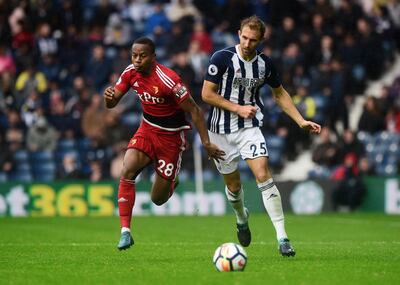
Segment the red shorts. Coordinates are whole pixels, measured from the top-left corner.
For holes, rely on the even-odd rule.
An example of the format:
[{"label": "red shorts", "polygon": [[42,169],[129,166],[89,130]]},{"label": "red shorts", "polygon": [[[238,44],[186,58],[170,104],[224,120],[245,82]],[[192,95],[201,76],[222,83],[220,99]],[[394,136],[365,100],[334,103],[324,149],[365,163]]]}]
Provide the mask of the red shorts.
[{"label": "red shorts", "polygon": [[187,149],[186,131],[185,130],[174,132],[164,131],[150,125],[143,121],[137,131],[131,139],[127,147],[128,148],[135,148],[147,154],[155,163],[155,169],[158,174],[167,180],[175,180],[180,171],[183,151]]}]

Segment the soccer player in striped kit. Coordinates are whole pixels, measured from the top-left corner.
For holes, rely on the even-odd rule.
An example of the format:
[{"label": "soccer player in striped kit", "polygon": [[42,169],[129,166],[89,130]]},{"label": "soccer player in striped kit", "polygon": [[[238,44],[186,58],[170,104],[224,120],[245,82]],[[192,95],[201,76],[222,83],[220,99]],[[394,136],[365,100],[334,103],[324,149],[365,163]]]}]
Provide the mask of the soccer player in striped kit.
[{"label": "soccer player in striped kit", "polygon": [[305,120],[296,108],[290,96],[281,84],[278,74],[270,58],[257,51],[257,46],[264,40],[265,24],[256,15],[242,20],[238,34],[240,42],[236,46],[225,48],[214,53],[210,59],[207,73],[203,84],[202,99],[212,106],[209,114],[208,125],[210,140],[225,152],[224,160],[214,160],[218,170],[223,176],[226,185],[225,190],[226,195],[236,214],[237,234],[239,242],[244,246],[248,246],[252,240],[248,222],[249,213],[244,204],[244,196],[238,168],[238,162],[240,157],[245,160],[255,177],[259,189],[262,195],[263,203],[276,230],[279,251],[282,256],[295,256],[295,251],[286,234],[280,194],[273,180],[268,164],[268,152],[265,139],[260,129],[263,122],[262,105],[258,90],[268,84],[272,90],[273,97],[281,109],[297,123],[299,127],[309,132],[319,134],[321,127],[316,123]]},{"label": "soccer player in striped kit", "polygon": [[105,102],[107,108],[114,108],[131,87],[140,100],[143,110],[143,118],[140,126],[128,144],[124,158],[118,193],[118,201],[121,229],[121,236],[117,247],[121,250],[129,248],[134,242],[130,231],[132,212],[135,200],[135,179],[146,166],[153,164],[156,172],[155,180],[151,190],[151,199],[157,205],[161,205],[168,201],[172,194],[175,187],[175,182],[181,166],[182,154],[187,147],[186,138],[186,131],[192,128],[185,118],[185,113],[189,113],[199,133],[202,143],[210,157],[219,160],[225,153],[216,146],[210,142],[202,110],[195,102],[177,74],[173,71],[157,62],[154,43],[148,38],[139,38],[132,44],[132,63],[122,73],[114,87],[107,87],[103,94]]}]

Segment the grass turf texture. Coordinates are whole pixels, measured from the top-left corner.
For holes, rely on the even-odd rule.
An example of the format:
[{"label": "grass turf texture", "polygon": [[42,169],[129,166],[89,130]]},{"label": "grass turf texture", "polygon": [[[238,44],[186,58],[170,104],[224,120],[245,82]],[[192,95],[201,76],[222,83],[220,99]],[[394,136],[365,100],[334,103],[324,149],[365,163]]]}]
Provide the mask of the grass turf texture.
[{"label": "grass turf texture", "polygon": [[119,238],[118,218],[0,218],[0,284],[308,284],[397,284],[400,277],[400,217],[368,214],[335,214],[316,216],[300,216],[286,215],[286,226],[297,252],[296,258],[284,258],[279,256],[272,225],[265,215],[252,214],[250,221],[254,241],[246,250],[248,254],[248,263],[244,272],[230,273],[221,273],[216,271],[211,260],[215,249],[224,242],[236,241],[234,216],[214,217],[142,217],[134,218],[134,233],[135,245],[128,250],[120,252],[115,248]]}]

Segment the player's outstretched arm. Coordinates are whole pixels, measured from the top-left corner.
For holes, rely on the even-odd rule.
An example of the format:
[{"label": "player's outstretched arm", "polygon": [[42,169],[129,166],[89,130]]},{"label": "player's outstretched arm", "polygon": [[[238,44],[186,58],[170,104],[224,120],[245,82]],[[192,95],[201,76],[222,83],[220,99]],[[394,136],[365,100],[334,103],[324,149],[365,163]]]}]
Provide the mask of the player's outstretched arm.
[{"label": "player's outstretched arm", "polygon": [[286,90],[285,90],[282,85],[277,88],[272,88],[273,95],[276,102],[282,110],[298,124],[300,128],[313,133],[319,134],[321,130],[321,126],[316,123],[311,121],[305,120],[296,107],[293,102],[292,99]]},{"label": "player's outstretched arm", "polygon": [[212,82],[205,80],[203,84],[202,94],[202,98],[204,102],[213,106],[217,107],[221,109],[227,110],[238,115],[243,118],[248,119],[252,118],[256,115],[257,111],[257,107],[249,105],[242,106],[234,103],[228,100],[221,96],[217,93],[218,89],[218,85]]},{"label": "player's outstretched arm", "polygon": [[115,88],[111,86],[109,86],[104,90],[103,97],[107,108],[114,108],[118,103],[125,93],[122,92]]},{"label": "player's outstretched arm", "polygon": [[182,102],[180,106],[185,112],[190,113],[193,122],[197,129],[201,139],[202,143],[206,150],[208,154],[208,156],[217,160],[224,160],[223,157],[225,154],[225,152],[221,150],[215,145],[211,143],[208,134],[204,119],[204,115],[200,107],[195,103],[194,99],[190,95],[190,97]]}]

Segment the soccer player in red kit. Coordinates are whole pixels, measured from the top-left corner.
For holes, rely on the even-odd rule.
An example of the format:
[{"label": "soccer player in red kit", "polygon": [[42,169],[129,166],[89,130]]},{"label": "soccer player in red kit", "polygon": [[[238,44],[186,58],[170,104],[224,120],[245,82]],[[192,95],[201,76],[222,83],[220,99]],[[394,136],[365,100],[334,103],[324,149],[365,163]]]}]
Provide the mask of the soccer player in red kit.
[{"label": "soccer player in red kit", "polygon": [[210,142],[202,111],[193,99],[178,75],[170,69],[156,62],[155,47],[153,41],[148,38],[139,38],[132,44],[132,64],[125,69],[114,87],[107,87],[103,95],[107,108],[114,108],[131,87],[140,99],[143,111],[143,118],[140,126],[129,143],[124,158],[118,193],[118,201],[121,229],[121,237],[117,247],[121,250],[129,248],[134,242],[130,230],[132,211],[135,200],[135,179],[146,166],[153,164],[156,172],[156,177],[151,190],[151,199],[157,205],[161,205],[168,201],[173,192],[176,178],[180,170],[183,151],[187,148],[186,133],[191,127],[185,117],[185,113],[190,113],[193,122],[197,129],[203,144],[210,158],[220,159],[226,154]]}]

